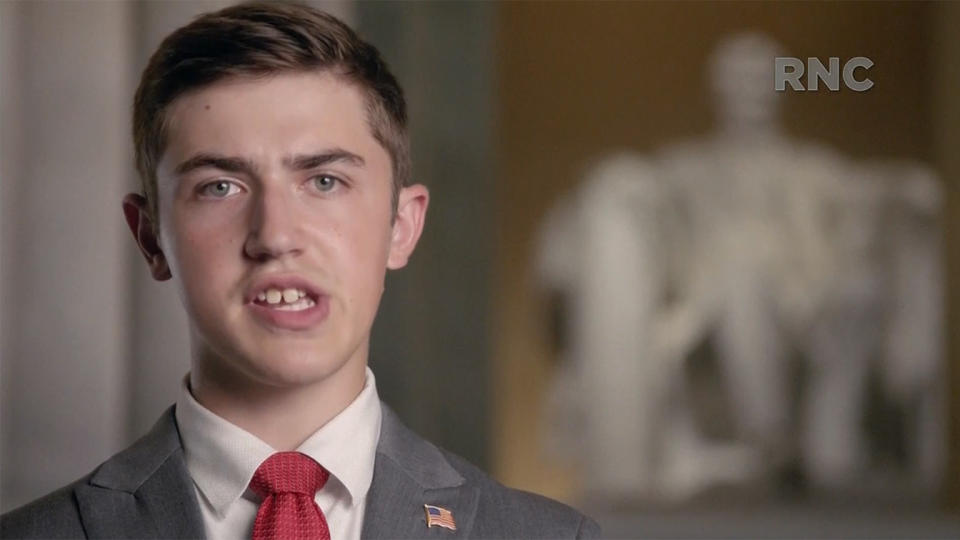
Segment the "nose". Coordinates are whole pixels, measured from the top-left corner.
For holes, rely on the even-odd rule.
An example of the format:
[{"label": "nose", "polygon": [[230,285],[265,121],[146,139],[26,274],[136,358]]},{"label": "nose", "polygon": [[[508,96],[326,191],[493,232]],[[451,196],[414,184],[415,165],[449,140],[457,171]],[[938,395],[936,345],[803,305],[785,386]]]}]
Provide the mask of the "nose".
[{"label": "nose", "polygon": [[249,231],[244,244],[244,254],[252,260],[263,261],[299,254],[302,249],[294,204],[291,196],[278,188],[264,187],[254,197],[254,202],[250,210]]}]

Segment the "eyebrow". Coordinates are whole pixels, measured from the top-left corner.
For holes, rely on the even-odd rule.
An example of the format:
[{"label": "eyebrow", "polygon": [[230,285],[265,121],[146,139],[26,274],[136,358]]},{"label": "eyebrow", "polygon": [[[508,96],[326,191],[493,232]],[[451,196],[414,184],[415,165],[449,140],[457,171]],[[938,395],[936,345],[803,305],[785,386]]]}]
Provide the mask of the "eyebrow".
[{"label": "eyebrow", "polygon": [[194,170],[207,167],[220,169],[229,172],[239,172],[253,175],[257,171],[257,167],[251,160],[243,158],[226,156],[209,153],[201,153],[193,156],[179,164],[174,170],[176,175],[184,175]]},{"label": "eyebrow", "polygon": [[338,148],[318,153],[305,155],[296,155],[283,160],[284,165],[293,170],[304,170],[319,167],[330,163],[339,162],[346,162],[358,167],[365,167],[365,160],[360,156],[354,153]]},{"label": "eyebrow", "polygon": [[[252,176],[257,174],[259,168],[252,160],[240,157],[220,155],[213,153],[199,153],[189,158],[178,165],[174,171],[176,175],[183,175],[200,168],[210,167],[229,172],[245,173]],[[282,162],[285,167],[292,170],[307,170],[336,162],[346,162],[359,167],[365,166],[365,160],[359,155],[340,148],[336,148],[312,154],[301,154],[285,157]]]}]

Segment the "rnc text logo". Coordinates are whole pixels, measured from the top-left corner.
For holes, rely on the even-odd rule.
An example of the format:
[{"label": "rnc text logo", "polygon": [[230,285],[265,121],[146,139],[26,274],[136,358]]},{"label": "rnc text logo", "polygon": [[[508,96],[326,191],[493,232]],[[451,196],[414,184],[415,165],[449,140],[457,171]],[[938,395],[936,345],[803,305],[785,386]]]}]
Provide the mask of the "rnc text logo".
[{"label": "rnc text logo", "polygon": [[[869,90],[875,83],[864,74],[875,64],[869,58],[858,56],[850,59],[844,63],[841,71],[839,57],[828,57],[828,65],[824,65],[818,58],[814,57],[807,58],[806,63],[801,59],[793,57],[775,57],[775,91],[785,91],[788,83],[793,91],[817,91],[821,82],[831,91],[839,91],[841,80],[848,89],[859,92]],[[801,80],[806,71],[806,88]],[[856,73],[861,67],[864,73]]]}]

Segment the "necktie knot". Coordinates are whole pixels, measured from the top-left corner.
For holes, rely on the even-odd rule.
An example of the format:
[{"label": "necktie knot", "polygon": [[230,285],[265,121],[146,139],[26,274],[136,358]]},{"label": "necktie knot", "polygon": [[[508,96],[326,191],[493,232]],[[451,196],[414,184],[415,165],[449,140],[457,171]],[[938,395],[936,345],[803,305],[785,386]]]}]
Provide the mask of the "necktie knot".
[{"label": "necktie knot", "polygon": [[321,489],[329,477],[329,472],[311,458],[299,452],[279,452],[271,456],[257,468],[249,487],[262,498],[254,524],[252,536],[253,540],[330,540],[328,525],[322,511],[314,500],[316,492]]},{"label": "necktie knot", "polygon": [[250,489],[263,498],[276,494],[287,493],[294,493],[306,495],[312,499],[317,491],[321,489],[329,478],[329,472],[310,457],[299,452],[279,452],[272,455],[261,464],[256,471],[250,484]]}]

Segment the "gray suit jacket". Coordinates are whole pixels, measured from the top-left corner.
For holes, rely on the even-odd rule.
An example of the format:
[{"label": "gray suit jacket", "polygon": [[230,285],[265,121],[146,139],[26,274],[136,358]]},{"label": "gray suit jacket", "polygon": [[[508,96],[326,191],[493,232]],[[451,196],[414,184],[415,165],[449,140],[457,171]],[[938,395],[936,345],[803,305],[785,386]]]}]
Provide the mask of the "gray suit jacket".
[{"label": "gray suit jacket", "polygon": [[[385,406],[371,489],[368,495],[362,538],[582,538],[599,536],[598,524],[571,508],[543,497],[503,487],[467,462],[432,445],[406,428],[389,408]],[[0,538],[203,538],[204,526],[192,482],[187,469],[172,406],[148,434],[79,480],[55,492],[0,517]],[[457,531],[426,525],[424,503],[450,509],[456,521]]]}]

